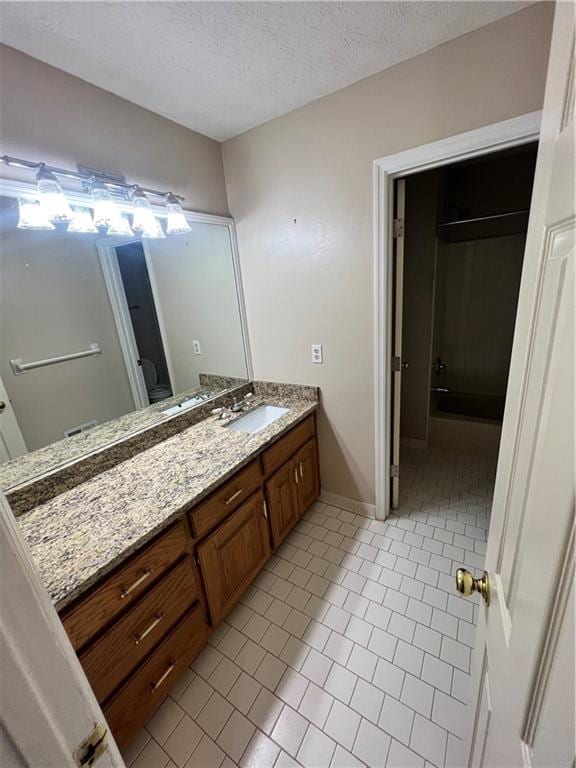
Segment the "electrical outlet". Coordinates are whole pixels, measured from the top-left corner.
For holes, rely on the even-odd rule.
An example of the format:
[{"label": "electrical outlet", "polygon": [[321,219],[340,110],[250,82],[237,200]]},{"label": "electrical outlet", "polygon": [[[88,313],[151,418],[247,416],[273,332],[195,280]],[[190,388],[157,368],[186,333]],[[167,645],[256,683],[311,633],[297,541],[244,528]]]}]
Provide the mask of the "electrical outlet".
[{"label": "electrical outlet", "polygon": [[323,364],[323,352],[321,344],[312,344],[311,349],[312,363],[319,364]]},{"label": "electrical outlet", "polygon": [[192,342],[193,352],[198,355],[202,354],[202,352],[201,345],[199,340],[193,340]]}]

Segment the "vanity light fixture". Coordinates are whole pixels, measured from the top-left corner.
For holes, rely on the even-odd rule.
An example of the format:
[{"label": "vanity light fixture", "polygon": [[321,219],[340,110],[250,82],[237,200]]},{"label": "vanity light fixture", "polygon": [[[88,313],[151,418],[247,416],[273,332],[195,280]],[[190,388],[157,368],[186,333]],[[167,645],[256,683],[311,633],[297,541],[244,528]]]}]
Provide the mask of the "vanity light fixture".
[{"label": "vanity light fixture", "polygon": [[43,163],[41,163],[36,176],[37,188],[40,195],[40,201],[50,221],[58,223],[65,223],[70,221],[73,217],[72,210],[61,187],[54,173]]},{"label": "vanity light fixture", "polygon": [[167,234],[184,234],[190,232],[191,228],[186,219],[178,198],[171,193],[166,196],[167,222],[166,230]]},{"label": "vanity light fixture", "polygon": [[72,209],[73,217],[68,226],[67,232],[83,234],[84,233],[98,233],[98,230],[93,221],[91,212],[88,208],[82,207],[73,207]]},{"label": "vanity light fixture", "polygon": [[[156,239],[166,237],[159,218],[167,218],[167,234],[182,234],[192,231],[181,205],[183,198],[171,192],[165,192],[128,183],[123,175],[79,165],[76,171],[50,166],[43,162],[36,162],[4,155],[0,159],[5,165],[23,168],[35,172],[38,195],[27,195],[19,200],[20,213],[18,228],[54,230],[54,224],[66,224],[70,233],[94,233],[105,230],[108,235],[133,236],[135,231],[144,238]],[[81,186],[81,192],[64,192],[57,177],[63,177]],[[165,212],[155,212],[150,203],[149,197],[162,199],[165,205]],[[70,204],[71,199],[75,205],[73,209]],[[132,214],[132,227],[129,219]]]},{"label": "vanity light fixture", "polygon": [[127,216],[119,213],[112,221],[107,230],[107,234],[111,236],[133,236],[134,234]]},{"label": "vanity light fixture", "polygon": [[140,233],[144,238],[155,239],[164,238],[165,235],[159,222],[153,212],[149,201],[140,188],[136,186],[132,190],[131,195],[133,206],[133,222],[132,227],[134,231]]},{"label": "vanity light fixture", "polygon": [[37,199],[23,198],[19,198],[18,204],[19,206],[19,217],[17,225],[18,229],[41,230],[54,230],[55,228],[49,218],[45,209]]},{"label": "vanity light fixture", "polygon": [[120,214],[109,190],[100,182],[94,181],[90,183],[90,195],[93,205],[93,215],[95,228],[102,229],[108,228],[113,221],[118,218]]}]

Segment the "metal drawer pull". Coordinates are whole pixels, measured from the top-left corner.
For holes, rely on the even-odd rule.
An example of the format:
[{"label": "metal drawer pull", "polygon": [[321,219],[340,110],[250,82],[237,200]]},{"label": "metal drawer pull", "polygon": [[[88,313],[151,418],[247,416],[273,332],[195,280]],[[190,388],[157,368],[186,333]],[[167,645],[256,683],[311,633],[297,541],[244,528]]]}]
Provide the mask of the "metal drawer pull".
[{"label": "metal drawer pull", "polygon": [[177,661],[172,661],[166,670],[161,676],[156,683],[152,683],[149,690],[150,694],[154,693],[162,684],[174,669],[176,665]]},{"label": "metal drawer pull", "polygon": [[143,572],[142,576],[135,581],[132,585],[127,588],[122,588],[120,595],[120,599],[126,598],[130,593],[144,582],[153,572],[153,568],[148,568]]},{"label": "metal drawer pull", "polygon": [[300,460],[299,465],[300,477],[303,478],[303,462],[301,461]]},{"label": "metal drawer pull", "polygon": [[298,471],[296,467],[294,467],[294,473],[295,483],[297,484],[299,483],[298,478]]},{"label": "metal drawer pull", "polygon": [[164,616],[164,613],[158,613],[154,618],[147,628],[140,633],[135,635],[134,645],[137,645],[160,623]]},{"label": "metal drawer pull", "polygon": [[226,498],[224,504],[228,505],[232,503],[238,496],[242,494],[243,490],[244,489],[239,489],[227,499]]}]

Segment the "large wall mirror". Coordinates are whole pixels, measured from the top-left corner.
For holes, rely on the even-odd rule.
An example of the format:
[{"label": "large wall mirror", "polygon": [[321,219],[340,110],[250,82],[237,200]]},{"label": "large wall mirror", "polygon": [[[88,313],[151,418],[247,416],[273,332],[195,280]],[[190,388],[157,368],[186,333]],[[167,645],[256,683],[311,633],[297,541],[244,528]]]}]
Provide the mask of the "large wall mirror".
[{"label": "large wall mirror", "polygon": [[191,231],[159,239],[74,233],[58,227],[47,232],[18,228],[18,198],[6,192],[0,196],[0,409],[0,477],[11,459],[52,446],[56,463],[65,462],[203,402],[252,378],[233,221],[220,217],[187,213]]}]

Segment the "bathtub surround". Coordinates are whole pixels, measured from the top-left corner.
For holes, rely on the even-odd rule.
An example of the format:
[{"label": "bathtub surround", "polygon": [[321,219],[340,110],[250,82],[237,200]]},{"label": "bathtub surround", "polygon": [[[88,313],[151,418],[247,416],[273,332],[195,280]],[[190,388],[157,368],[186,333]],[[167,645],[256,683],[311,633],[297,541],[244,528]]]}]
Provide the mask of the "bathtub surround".
[{"label": "bathtub surround", "polygon": [[268,398],[266,386],[261,386],[259,395],[254,398],[254,407],[267,403],[287,407],[289,411],[260,432],[251,434],[230,430],[222,420],[212,416],[147,449],[18,517],[19,526],[50,595],[59,610],[172,522],[244,466],[269,443],[289,430],[318,408],[318,401],[307,388],[304,399],[294,387],[286,389],[283,398],[273,393]]},{"label": "bathtub surround", "polygon": [[[323,392],[323,409],[319,419],[319,439],[323,488],[346,498],[375,503],[372,308],[372,162],[377,158],[542,108],[553,6],[542,2],[473,32],[225,142],[223,152],[230,209],[237,226],[255,377],[318,383]],[[323,343],[325,356],[324,365],[310,364],[310,343]]]},{"label": "bathtub surround", "polygon": [[319,388],[289,384],[281,384],[269,382],[253,382],[239,387],[176,416],[165,418],[160,422],[119,438],[114,423],[110,423],[111,443],[101,449],[70,461],[60,451],[67,446],[64,441],[0,466],[0,489],[4,490],[13,512],[18,516],[86,482],[208,418],[214,408],[230,406],[249,392],[255,392],[259,402],[264,401],[288,400],[292,402],[320,402]]}]

